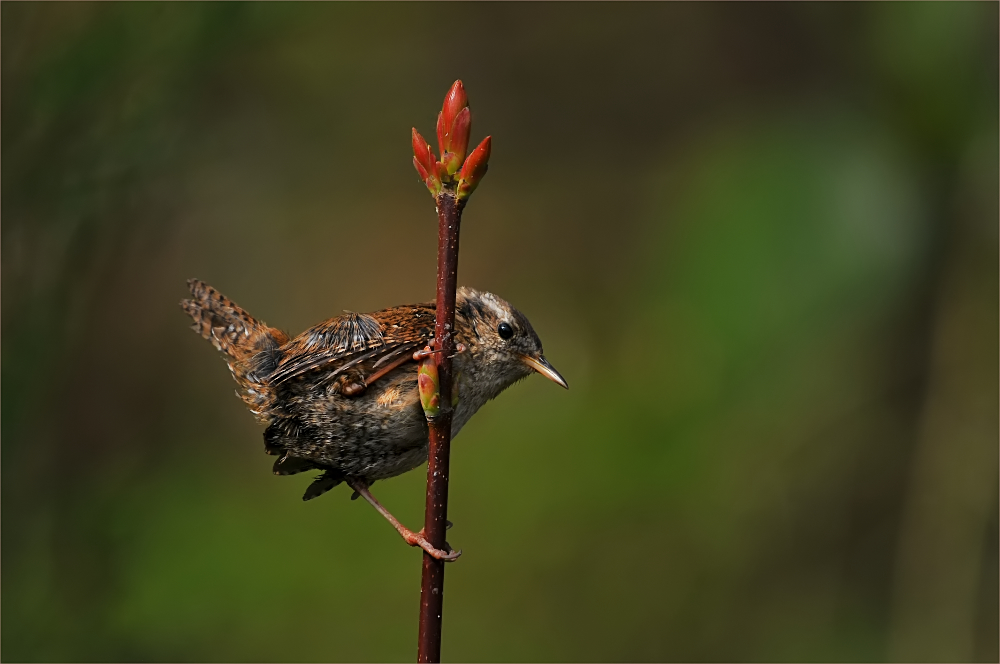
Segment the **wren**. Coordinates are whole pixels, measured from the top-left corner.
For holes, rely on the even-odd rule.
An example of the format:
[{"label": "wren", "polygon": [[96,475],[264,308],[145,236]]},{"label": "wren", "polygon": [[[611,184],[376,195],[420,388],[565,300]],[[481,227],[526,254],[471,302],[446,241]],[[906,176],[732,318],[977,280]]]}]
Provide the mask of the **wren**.
[{"label": "wren", "polygon": [[[344,482],[376,508],[412,546],[419,546],[438,559],[453,560],[461,553],[434,548],[421,533],[407,529],[373,497],[368,487],[375,481],[394,477],[422,465],[428,458],[428,424],[418,395],[417,377],[419,350],[434,346],[435,303],[404,305],[365,314],[347,313],[315,325],[294,338],[254,318],[211,286],[193,279],[188,282],[193,298],[180,303],[194,321],[192,328],[226,355],[228,366],[239,387],[237,394],[266,427],[264,438],[265,453],[278,457],[272,469],[279,476],[314,470],[322,471],[307,488],[302,500],[310,500]],[[454,335],[458,351],[453,358],[453,438],[479,408],[511,385],[536,372],[567,388],[567,383],[543,356],[541,342],[525,316],[494,294],[463,287],[457,291]]]}]

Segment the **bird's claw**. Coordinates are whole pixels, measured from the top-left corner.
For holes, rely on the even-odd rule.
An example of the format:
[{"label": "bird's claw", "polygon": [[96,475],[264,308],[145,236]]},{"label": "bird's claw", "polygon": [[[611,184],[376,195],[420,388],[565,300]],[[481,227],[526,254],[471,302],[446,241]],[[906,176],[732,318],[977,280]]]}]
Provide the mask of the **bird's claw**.
[{"label": "bird's claw", "polygon": [[[438,352],[442,352],[442,349],[434,349],[430,346],[426,346],[425,348],[414,352],[412,356],[413,360],[419,362],[429,357]],[[469,348],[464,344],[459,342],[454,346],[455,353],[447,357],[452,358],[461,353],[465,352]]]},{"label": "bird's claw", "polygon": [[448,551],[436,548],[427,540],[423,533],[423,529],[420,531],[416,533],[411,532],[403,535],[404,539],[409,545],[420,547],[427,553],[436,559],[451,562],[457,559],[462,554],[462,550],[454,551],[446,541],[444,545],[448,547]]},{"label": "bird's claw", "polygon": [[414,352],[412,356],[413,360],[419,362],[431,356],[435,353],[440,351],[432,350],[430,346],[426,346],[425,348]]}]

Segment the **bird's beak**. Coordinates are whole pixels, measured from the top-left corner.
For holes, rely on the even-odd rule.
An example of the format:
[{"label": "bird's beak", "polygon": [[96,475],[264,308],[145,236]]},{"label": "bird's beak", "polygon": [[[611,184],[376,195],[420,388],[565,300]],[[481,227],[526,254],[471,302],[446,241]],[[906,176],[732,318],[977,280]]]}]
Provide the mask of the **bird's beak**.
[{"label": "bird's beak", "polygon": [[537,358],[526,355],[521,355],[522,361],[530,367],[542,375],[565,388],[568,389],[568,385],[565,380],[553,366],[540,354]]}]

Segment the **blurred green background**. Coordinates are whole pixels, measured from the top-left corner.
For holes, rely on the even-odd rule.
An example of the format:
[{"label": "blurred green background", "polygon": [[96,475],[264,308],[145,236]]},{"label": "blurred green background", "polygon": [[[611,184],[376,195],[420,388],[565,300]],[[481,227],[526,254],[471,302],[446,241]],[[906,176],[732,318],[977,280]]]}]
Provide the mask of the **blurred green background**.
[{"label": "blurred green background", "polygon": [[[409,127],[430,136],[443,95],[455,77],[464,79],[474,113],[473,140],[494,136],[490,173],[465,214],[459,282],[500,293],[528,315],[572,390],[533,377],[485,407],[460,435],[453,451],[449,540],[466,555],[448,569],[443,657],[449,660],[616,661],[692,660],[998,661],[998,3],[698,4],[114,4],[5,2],[2,6],[2,658],[7,661],[411,661],[415,656],[420,559],[372,509],[341,488],[310,504],[299,500],[309,477],[272,477],[258,426],[236,398],[227,369],[178,308],[188,277],[206,279],[255,315],[293,333],[345,309],[364,311],[433,298],[436,223],[431,202],[410,165]],[[407,524],[422,522],[424,470],[376,486],[376,494]]]}]

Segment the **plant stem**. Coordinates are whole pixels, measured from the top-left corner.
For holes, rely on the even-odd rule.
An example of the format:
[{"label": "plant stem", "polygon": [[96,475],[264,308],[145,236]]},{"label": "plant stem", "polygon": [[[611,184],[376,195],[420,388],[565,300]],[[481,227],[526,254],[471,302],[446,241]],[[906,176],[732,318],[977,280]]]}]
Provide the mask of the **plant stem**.
[{"label": "plant stem", "polygon": [[[454,328],[460,221],[464,201],[457,201],[453,190],[445,189],[435,198],[439,222],[438,265],[436,299],[435,350],[441,351],[434,354],[440,380],[440,413],[429,424],[429,450],[424,533],[430,543],[438,549],[447,549],[445,541],[452,414],[452,382],[451,357],[454,352],[455,343],[452,334]],[[423,558],[418,646],[418,662],[440,662],[445,562],[434,558],[425,551]]]}]

